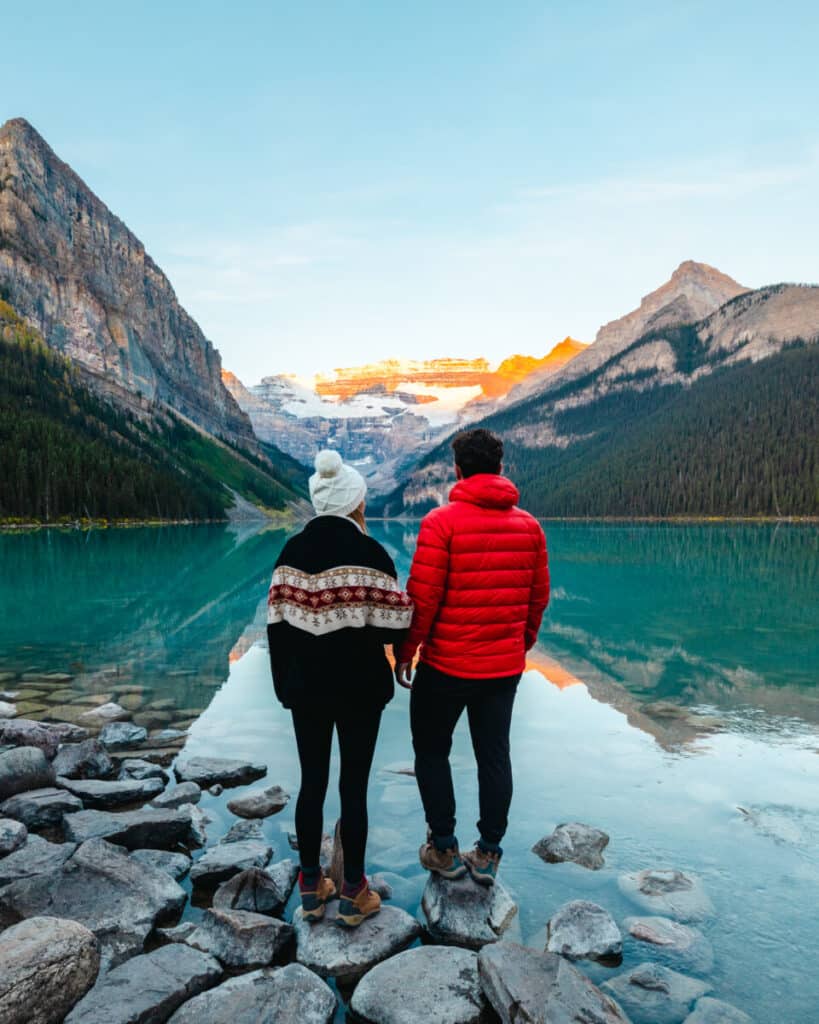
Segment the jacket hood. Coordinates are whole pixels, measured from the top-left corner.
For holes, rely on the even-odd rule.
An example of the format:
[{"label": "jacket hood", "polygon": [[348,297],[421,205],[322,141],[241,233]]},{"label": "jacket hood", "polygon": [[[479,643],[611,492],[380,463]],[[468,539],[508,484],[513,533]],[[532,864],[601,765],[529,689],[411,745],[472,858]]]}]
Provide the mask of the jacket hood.
[{"label": "jacket hood", "polygon": [[458,481],[449,494],[449,501],[464,501],[487,508],[503,509],[515,506],[519,499],[519,492],[517,487],[507,478],[498,474],[490,474],[476,474],[466,479]]}]

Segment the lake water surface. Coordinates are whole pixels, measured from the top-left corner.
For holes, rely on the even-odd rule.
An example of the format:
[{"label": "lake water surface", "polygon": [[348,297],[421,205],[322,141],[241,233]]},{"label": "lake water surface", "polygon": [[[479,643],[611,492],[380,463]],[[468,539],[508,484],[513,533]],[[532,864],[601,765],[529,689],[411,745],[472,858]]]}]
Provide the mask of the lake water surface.
[{"label": "lake water surface", "polygon": [[[646,867],[677,867],[701,876],[717,912],[701,926],[714,948],[714,965],[707,975],[716,995],[747,1011],[755,1021],[808,1024],[819,1019],[819,531],[812,525],[583,525],[547,524],[554,596],[520,690],[512,732],[516,788],[502,877],[520,903],[519,939],[543,948],[546,921],[568,899],[587,898],[604,905],[618,920],[638,912],[618,890],[618,875]],[[131,694],[134,716],[152,728],[181,724],[190,729],[185,752],[254,758],[269,764],[268,780],[297,792],[298,768],[289,717],[274,700],[265,649],[264,599],[273,561],[285,538],[282,532],[244,533],[220,526],[0,536],[0,672],[63,671],[75,676],[58,698],[64,703],[140,685],[143,693]],[[394,872],[396,901],[415,914],[425,880],[416,859],[425,826],[413,778],[389,770],[411,761],[406,692],[401,690],[386,711],[371,783],[369,870]],[[611,835],[603,871],[545,864],[530,852],[532,844],[567,819],[589,822]],[[468,735],[462,722],[453,749],[462,844],[472,843],[477,812],[476,780]],[[372,531],[389,549],[405,580],[417,531],[413,523],[373,524]],[[286,833],[293,828],[292,805],[264,824],[279,859],[290,855]],[[24,691],[16,698],[24,714],[37,718],[48,704],[41,694],[17,680],[0,683],[0,689]],[[218,799],[204,793],[202,805],[214,819],[209,838],[216,841],[232,820],[224,806],[233,789]],[[653,948],[625,938],[623,969],[652,958]],[[598,982],[617,972],[598,965],[580,965]],[[325,808],[330,829],[339,809],[332,788]]]}]

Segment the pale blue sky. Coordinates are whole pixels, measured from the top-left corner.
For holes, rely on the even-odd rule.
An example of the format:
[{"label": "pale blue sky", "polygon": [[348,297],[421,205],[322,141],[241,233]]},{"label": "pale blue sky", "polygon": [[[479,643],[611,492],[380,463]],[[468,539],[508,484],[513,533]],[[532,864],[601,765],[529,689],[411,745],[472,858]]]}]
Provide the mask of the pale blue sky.
[{"label": "pale blue sky", "polygon": [[815,3],[672,2],[423,2],[113,3],[41,0],[37,5],[1,5],[0,119],[24,115],[143,241],[232,369],[250,384],[269,372],[309,372],[392,356],[541,354],[567,334],[590,341],[601,323],[630,309],[687,257],[709,262],[752,287],[779,280],[816,281],[819,229],[819,15]]}]

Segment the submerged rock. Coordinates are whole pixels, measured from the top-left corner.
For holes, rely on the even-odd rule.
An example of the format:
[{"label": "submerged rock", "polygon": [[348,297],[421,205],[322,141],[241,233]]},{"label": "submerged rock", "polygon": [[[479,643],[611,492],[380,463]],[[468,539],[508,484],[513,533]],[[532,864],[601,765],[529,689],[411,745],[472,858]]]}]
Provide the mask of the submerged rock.
[{"label": "submerged rock", "polygon": [[160,808],[176,808],[188,805],[197,804],[201,798],[201,788],[194,782],[183,782],[171,790],[164,792],[152,801],[152,806]]},{"label": "submerged rock", "polygon": [[94,983],[98,973],[100,962],[97,940],[90,930],[77,922],[43,915],[21,922],[0,933],[0,1020],[5,1024],[58,1024]]},{"label": "submerged rock", "polygon": [[24,823],[31,830],[60,825],[64,814],[82,810],[84,804],[78,797],[59,788],[49,787],[17,794],[0,804],[0,813]]},{"label": "submerged rock", "polygon": [[24,844],[28,834],[27,827],[21,821],[10,818],[0,818],[0,858],[5,857],[16,850]]},{"label": "submerged rock", "polygon": [[421,1021],[433,1021],[437,1024],[481,1024],[488,1020],[488,1009],[479,978],[477,953],[469,950],[428,946],[407,950],[375,966],[356,987],[350,1004],[354,1013],[368,1024],[414,1024]]},{"label": "submerged rock", "polygon": [[644,963],[604,983],[602,988],[614,996],[636,1024],[682,1024],[696,1000],[711,991],[711,986],[703,981],[693,979],[657,964]]},{"label": "submerged rock", "polygon": [[501,882],[488,886],[482,886],[473,882],[469,876],[456,881],[445,880],[431,873],[424,891],[421,905],[426,919],[429,933],[438,942],[478,949],[489,943],[496,942],[509,927],[517,912],[517,906]]},{"label": "submerged rock", "polygon": [[124,721],[110,722],[101,730],[99,737],[100,743],[108,750],[119,750],[139,746],[144,743],[147,738],[147,730],[143,727]]},{"label": "submerged rock", "polygon": [[176,765],[175,770],[178,781],[193,781],[204,789],[218,782],[224,786],[239,786],[263,777],[267,772],[267,765],[232,759],[201,757],[193,757]]},{"label": "submerged rock", "polygon": [[52,759],[57,754],[60,738],[57,733],[42,723],[28,719],[16,718],[0,720],[0,745],[35,747],[40,748],[48,759]]},{"label": "submerged rock", "polygon": [[230,910],[236,909],[277,916],[283,912],[288,901],[298,875],[299,867],[292,861],[286,860],[273,865],[267,870],[251,868],[238,873],[219,887],[214,896],[213,908]]},{"label": "submerged rock", "polygon": [[81,718],[98,722],[107,723],[111,723],[130,718],[130,712],[115,702],[107,702],[82,713]]},{"label": "submerged rock", "polygon": [[329,986],[310,971],[298,964],[290,964],[283,968],[259,970],[233,978],[185,1003],[170,1019],[170,1024],[289,1024],[330,1024],[336,1012],[336,998]]},{"label": "submerged rock", "polygon": [[128,779],[124,780],[112,780],[90,779],[86,780],[58,777],[57,784],[82,800],[86,807],[106,810],[121,806],[131,805],[148,800],[160,793],[164,787],[163,779],[151,778],[143,780]]},{"label": "submerged rock", "polygon": [[142,808],[134,811],[112,812],[96,810],[86,810],[64,815],[64,834],[69,840],[80,843],[93,839],[105,839],[133,850],[143,848],[173,849],[190,837],[191,819],[187,808],[168,810]]},{"label": "submerged rock", "polygon": [[602,853],[609,843],[609,836],[604,832],[591,826],[575,822],[558,825],[551,835],[540,840],[531,850],[548,863],[573,862],[592,870],[597,870],[603,867],[605,862]]},{"label": "submerged rock", "polygon": [[17,714],[17,705],[14,703],[6,701],[0,701],[0,720],[13,719]]},{"label": "submerged rock", "polygon": [[714,908],[700,880],[695,876],[686,874],[678,870],[648,869],[636,873],[620,875],[618,885],[622,893],[647,912],[662,916],[668,916],[683,922],[698,921],[713,915]]},{"label": "submerged rock", "polygon": [[354,982],[378,963],[407,948],[420,934],[421,926],[413,917],[396,907],[383,907],[378,914],[366,920],[357,929],[345,930],[337,925],[338,902],[328,904],[322,921],[312,924],[304,920],[298,907],[293,918],[297,947],[297,961],[323,977],[332,977],[344,982]]},{"label": "submerged rock", "polygon": [[265,789],[253,791],[231,800],[227,804],[228,810],[240,817],[251,819],[268,817],[279,812],[286,806],[290,799],[290,795],[279,786],[273,786]]},{"label": "submerged rock", "polygon": [[622,937],[619,929],[608,911],[593,902],[578,900],[563,905],[552,917],[548,923],[548,939],[546,949],[572,960],[586,959],[608,961],[620,961],[622,954]]},{"label": "submerged rock", "polygon": [[728,1003],[709,997],[703,997],[698,1000],[693,1011],[685,1020],[684,1024],[752,1024],[751,1018],[746,1014]]},{"label": "submerged rock", "polygon": [[140,849],[131,852],[131,859],[139,863],[146,864],[156,869],[164,871],[177,881],[181,880],[189,872],[191,865],[191,858],[181,853],[155,849]]},{"label": "submerged rock", "polygon": [[668,960],[672,966],[679,967],[699,973],[707,973],[713,966],[713,950],[710,943],[699,930],[664,917],[656,916],[627,918],[622,924],[634,940],[652,945],[652,955],[663,960]]},{"label": "submerged rock", "polygon": [[220,841],[222,843],[227,844],[252,840],[263,842],[265,841],[264,833],[260,822],[253,820],[242,820],[234,823]]},{"label": "submerged rock", "polygon": [[236,968],[268,966],[293,937],[293,927],[278,919],[248,911],[211,909],[206,911],[198,927],[186,941],[189,945],[215,956],[225,965]]},{"label": "submerged rock", "polygon": [[132,958],[105,974],[95,986],[75,1007],[66,1019],[64,1024],[132,1024],[164,1021],[183,1003],[214,985],[222,976],[222,968],[213,957],[184,945],[169,945]]},{"label": "submerged rock", "polygon": [[78,743],[64,744],[59,750],[53,764],[55,772],[58,776],[74,779],[96,779],[110,777],[114,772],[114,764],[99,740],[89,739]]},{"label": "submerged rock", "polygon": [[0,800],[4,800],[19,793],[53,786],[55,779],[53,768],[40,748],[32,746],[20,746],[0,753]]},{"label": "submerged rock", "polygon": [[629,1019],[616,1002],[597,987],[566,959],[553,953],[542,953],[511,943],[496,943],[485,946],[478,955],[478,967],[484,994],[504,1024],[568,1024],[572,1022],[586,1022],[596,1024],[630,1024]]},{"label": "submerged rock", "polygon": [[76,851],[76,844],[72,843],[57,844],[49,842],[37,835],[28,835],[23,843],[17,849],[0,860],[0,886],[4,886],[23,878],[50,872],[59,868]]}]

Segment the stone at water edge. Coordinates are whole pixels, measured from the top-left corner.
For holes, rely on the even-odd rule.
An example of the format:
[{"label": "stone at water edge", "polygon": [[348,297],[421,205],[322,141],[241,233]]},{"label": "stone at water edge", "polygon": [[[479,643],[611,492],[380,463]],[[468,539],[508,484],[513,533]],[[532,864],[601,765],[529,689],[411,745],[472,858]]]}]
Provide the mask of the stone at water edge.
[{"label": "stone at water edge", "polygon": [[209,787],[208,791],[212,796],[217,797],[221,795],[224,791],[224,787],[219,783],[216,783]]},{"label": "stone at water edge", "polygon": [[639,872],[621,875],[617,881],[621,892],[648,913],[670,917],[685,923],[698,921],[713,915],[714,908],[700,880],[695,876],[671,869],[647,869]]},{"label": "stone at water edge", "polygon": [[490,1018],[479,978],[477,953],[460,948],[427,946],[407,950],[377,965],[365,975],[354,991],[350,1006],[354,1013],[368,1024],[414,1024],[425,1021],[441,1024],[483,1024]]},{"label": "stone at water edge", "polygon": [[170,1024],[281,1024],[331,1024],[337,1008],[336,997],[327,984],[301,965],[293,963],[279,969],[263,969],[232,978],[185,1003],[169,1020]]},{"label": "stone at water edge", "polygon": [[81,743],[89,738],[89,730],[85,728],[72,723],[59,721],[49,721],[48,728],[58,736],[60,743],[70,744]]},{"label": "stone at water edge", "polygon": [[152,848],[173,849],[189,840],[191,832],[191,817],[187,806],[179,809],[164,810],[147,807],[134,811],[116,812],[87,810],[65,815],[63,821],[64,834],[68,840],[80,843],[93,839],[105,839],[129,849]]},{"label": "stone at water edge", "polygon": [[161,793],[164,788],[163,779],[151,778],[143,780],[103,780],[97,779],[83,780],[58,777],[57,784],[80,799],[86,807],[104,810],[145,802]]},{"label": "stone at water edge", "polygon": [[55,773],[59,776],[75,779],[79,778],[92,779],[107,778],[114,774],[114,763],[98,739],[88,739],[78,743],[67,743],[61,746],[53,762]]},{"label": "stone at water edge", "polygon": [[277,785],[261,790],[253,791],[231,800],[227,804],[228,810],[240,817],[250,819],[265,818],[279,812],[286,806],[290,799],[290,794]]},{"label": "stone at water edge", "polygon": [[196,887],[211,888],[227,880],[242,871],[252,868],[264,868],[269,862],[273,854],[273,848],[263,836],[257,822],[239,822],[214,846],[210,847],[194,865],[191,870],[191,879]]},{"label": "stone at water edge", "polygon": [[226,786],[239,786],[263,777],[267,772],[267,765],[232,759],[201,757],[192,757],[176,765],[174,770],[178,781],[194,781],[204,789],[216,783]]},{"label": "stone at water edge", "polygon": [[197,804],[201,798],[201,789],[195,782],[182,782],[173,789],[165,792],[152,801],[152,806],[159,808],[176,808],[188,805]]},{"label": "stone at water edge", "polygon": [[421,933],[420,923],[404,911],[396,907],[382,907],[379,913],[366,920],[358,928],[347,930],[337,925],[338,901],[333,901],[326,906],[324,918],[318,923],[312,924],[304,920],[299,906],[293,918],[297,947],[297,961],[324,978],[336,978],[342,983],[353,983],[378,963],[407,948]]},{"label": "stone at water edge", "polygon": [[10,818],[0,818],[0,858],[4,857],[12,853],[24,844],[28,834],[27,827],[20,821]]},{"label": "stone at water edge", "polygon": [[511,943],[487,944],[478,955],[478,968],[484,995],[504,1024],[563,1024],[586,1021],[596,1024],[632,1024],[616,1002],[597,987],[566,959],[552,953],[542,953]]},{"label": "stone at water edge", "polygon": [[703,997],[698,1000],[692,1013],[685,1019],[684,1024],[752,1024],[752,1019],[746,1014],[730,1004],[710,997]]},{"label": "stone at water edge", "polygon": [[131,717],[131,713],[115,702],[108,702],[86,711],[79,717],[83,720],[88,720],[106,723],[111,723],[127,719]]},{"label": "stone at water edge", "polygon": [[181,853],[147,848],[133,851],[130,856],[132,860],[138,863],[146,864],[156,869],[164,871],[177,881],[181,880],[189,872],[191,865],[191,858]]},{"label": "stone at water edge", "polygon": [[619,961],[622,956],[622,936],[613,918],[604,908],[590,901],[576,900],[565,904],[557,910],[548,923],[548,938],[546,950],[573,960],[583,959],[609,961]]},{"label": "stone at water edge", "polygon": [[29,829],[47,828],[61,824],[64,814],[82,810],[83,802],[77,797],[63,789],[52,787],[48,787],[17,794],[0,804],[0,813],[24,823]]},{"label": "stone at water edge", "polygon": [[205,911],[199,926],[186,941],[190,946],[215,956],[223,965],[235,968],[268,966],[293,937],[293,927],[278,919],[248,911],[210,909]]},{"label": "stone at water edge", "polygon": [[650,955],[667,965],[692,971],[696,973],[707,973],[712,969],[714,960],[713,947],[700,930],[664,917],[654,916],[626,918],[623,923],[624,928],[632,938],[640,943],[644,952],[649,952],[643,944],[650,944]]},{"label": "stone at water edge", "polygon": [[5,1024],[58,1024],[94,983],[101,965],[97,941],[90,930],[77,922],[43,915],[23,921],[0,933],[0,1020]]},{"label": "stone at water edge", "polygon": [[277,916],[284,911],[298,876],[299,866],[290,860],[286,860],[273,865],[267,870],[256,868],[250,868],[235,875],[219,887],[214,896],[212,905],[216,909],[232,910],[236,909]]},{"label": "stone at water edge", "polygon": [[40,748],[49,760],[53,759],[57,753],[60,741],[59,734],[48,726],[33,720],[21,718],[0,719],[0,744],[4,745],[34,747]]},{"label": "stone at water edge", "polygon": [[19,793],[53,786],[55,779],[53,768],[39,747],[22,747],[10,749],[0,754],[0,802]]},{"label": "stone at water edge", "polygon": [[478,885],[468,876],[456,881],[445,880],[431,873],[423,893],[421,906],[426,919],[429,933],[438,942],[476,949],[498,940],[510,926],[517,912],[517,906],[501,882],[497,881],[491,886]]},{"label": "stone at water edge", "polygon": [[552,834],[540,840],[532,847],[532,851],[548,863],[573,862],[591,870],[599,870],[605,863],[602,853],[609,843],[609,836],[601,830],[581,823],[573,822],[558,825]]},{"label": "stone at water edge", "polygon": [[39,836],[29,834],[24,843],[13,852],[0,859],[0,887],[34,875],[50,873],[61,868],[63,864],[76,850],[76,843],[59,844],[51,843]]},{"label": "stone at water edge", "polygon": [[114,751],[142,745],[147,739],[147,729],[129,722],[121,721],[114,721],[107,724],[103,727],[99,735],[99,741],[108,751]]},{"label": "stone at water edge", "polygon": [[126,758],[120,763],[119,780],[133,779],[133,780],[160,779],[166,783],[170,780],[168,773],[160,766],[142,758]]},{"label": "stone at water edge", "polygon": [[14,718],[17,713],[17,708],[16,704],[4,701],[0,701],[0,719],[7,719]]},{"label": "stone at water edge", "polygon": [[223,973],[221,966],[213,957],[184,945],[176,944],[162,947],[149,953],[135,956],[103,976],[65,1019],[65,1024],[132,1024],[136,1022],[163,1021],[187,1000],[206,990],[219,981]]},{"label": "stone at water edge", "polygon": [[682,1024],[696,1000],[710,992],[712,987],[705,982],[691,978],[657,964],[644,963],[603,983],[602,988],[615,998],[636,1024]]}]

